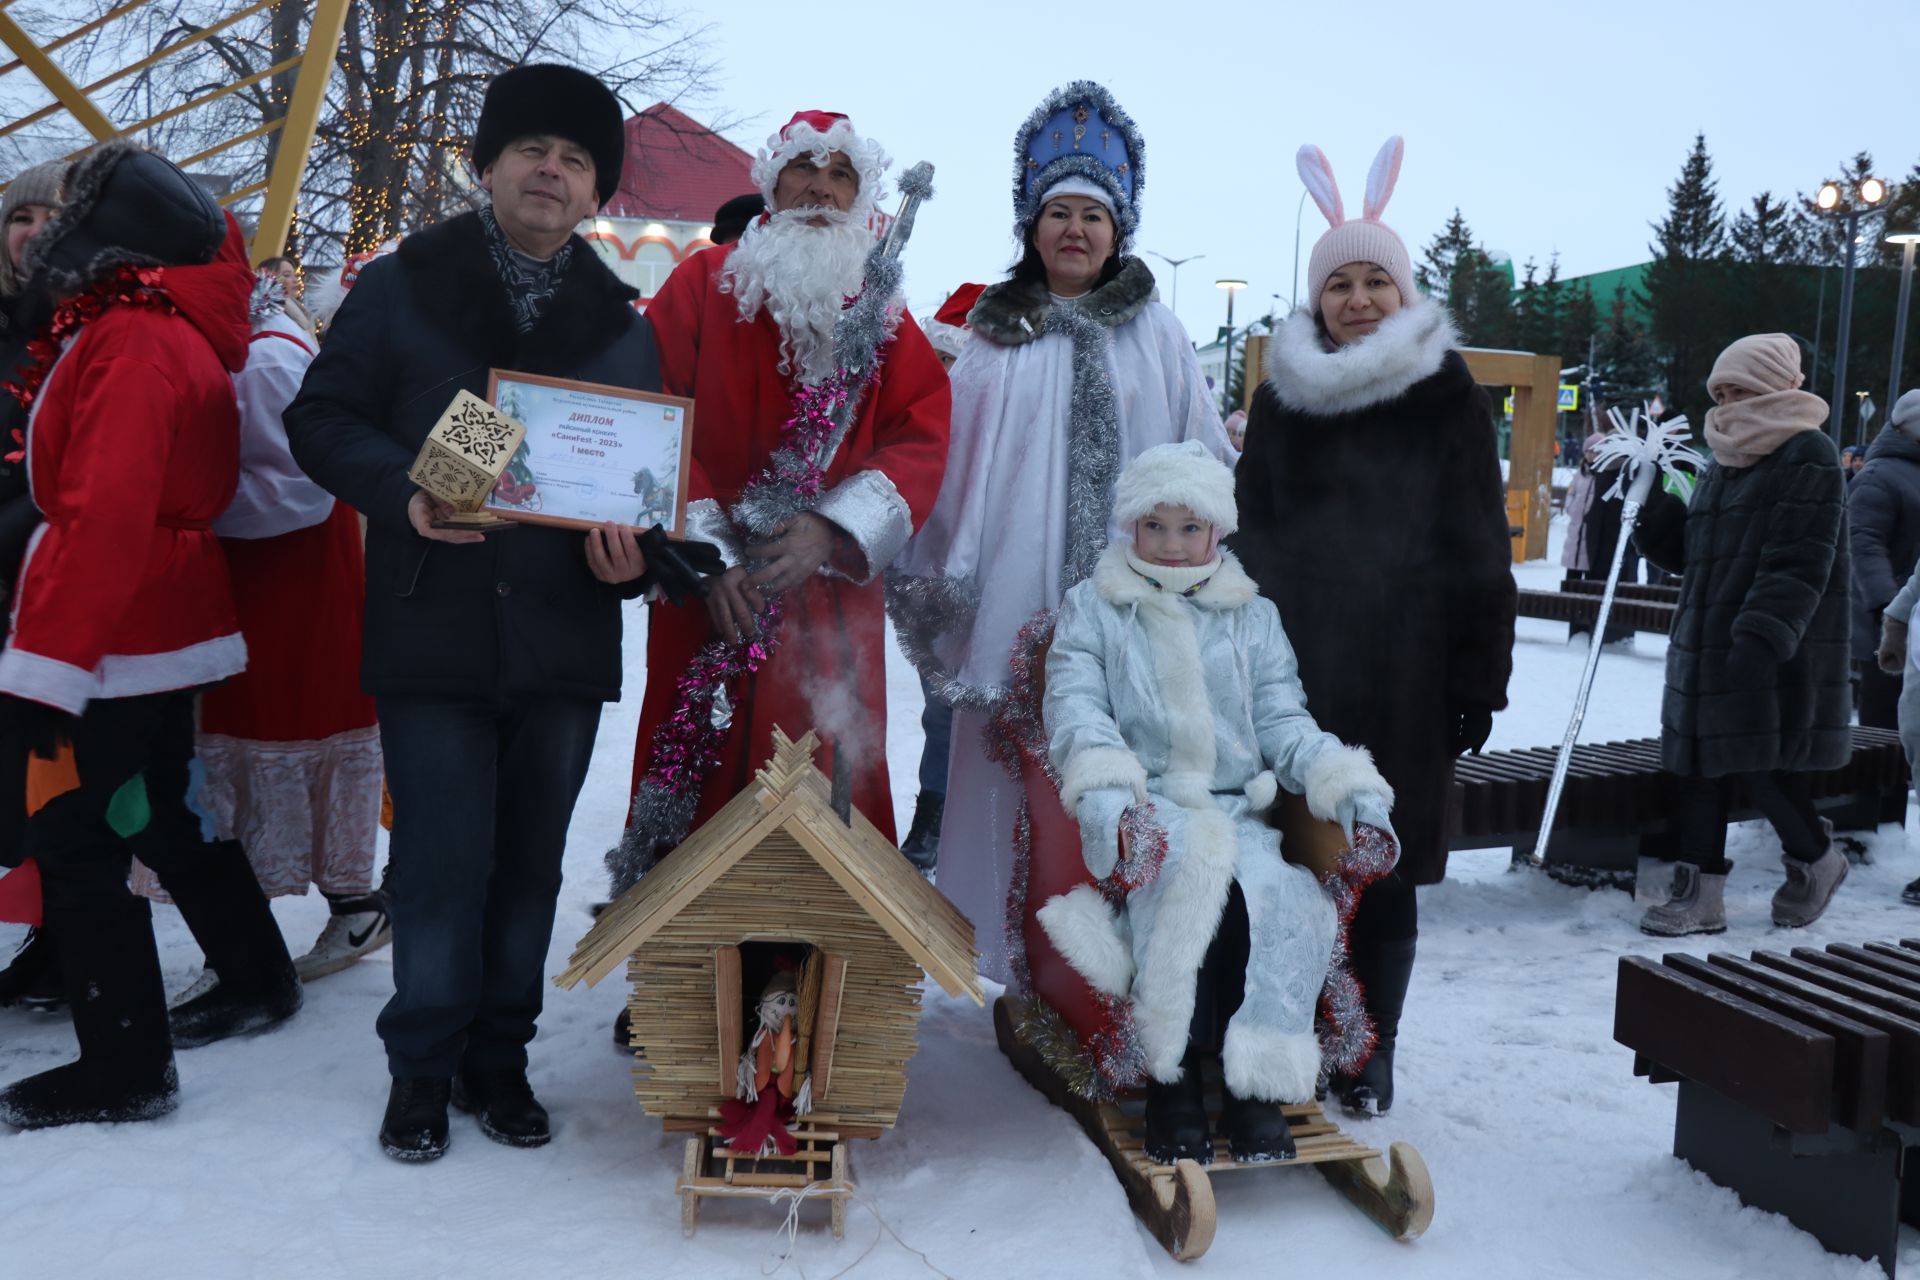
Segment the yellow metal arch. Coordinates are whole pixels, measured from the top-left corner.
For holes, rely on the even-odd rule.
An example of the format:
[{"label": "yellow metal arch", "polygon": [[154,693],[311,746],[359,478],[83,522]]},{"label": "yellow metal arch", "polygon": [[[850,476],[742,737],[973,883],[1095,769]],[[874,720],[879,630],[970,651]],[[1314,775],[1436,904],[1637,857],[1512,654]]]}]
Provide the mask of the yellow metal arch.
[{"label": "yellow metal arch", "polygon": [[17,60],[0,67],[0,76],[19,68],[29,72],[54,96],[54,104],[0,127],[0,137],[64,110],[97,141],[129,136],[218,100],[274,74],[298,67],[285,116],[216,143],[181,162],[191,165],[278,130],[282,136],[271,172],[220,197],[223,205],[264,192],[264,201],[250,250],[254,262],[283,253],[329,79],[346,20],[348,0],[316,0],[311,17],[308,43],[300,55],[139,121],[117,126],[91,98],[90,93],[172,57],[235,23],[265,11],[274,0],[243,4],[217,21],[83,87],[75,83],[51,56],[54,51],[140,8],[147,0],[130,0],[84,26],[40,45],[0,7],[0,41]]}]

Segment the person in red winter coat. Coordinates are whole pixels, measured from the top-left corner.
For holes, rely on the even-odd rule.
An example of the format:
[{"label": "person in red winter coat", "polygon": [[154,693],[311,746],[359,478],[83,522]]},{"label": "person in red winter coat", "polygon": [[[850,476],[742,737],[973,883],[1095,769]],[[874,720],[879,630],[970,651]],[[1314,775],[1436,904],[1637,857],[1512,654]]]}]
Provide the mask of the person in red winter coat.
[{"label": "person in red winter coat", "polygon": [[[64,206],[32,246],[27,266],[59,305],[31,347],[16,395],[34,406],[24,445],[33,502],[43,514],[17,578],[11,629],[0,663],[0,718],[30,741],[26,848],[41,869],[45,917],[58,949],[81,1058],[0,1089],[0,1122],[22,1128],[149,1119],[174,1109],[178,1089],[172,1050],[288,1017],[300,1000],[299,986],[267,905],[238,845],[204,845],[187,801],[195,690],[239,673],[246,663],[224,555],[210,526],[234,494],[238,465],[237,415],[230,374],[245,363],[251,278],[238,225],[196,184],[163,158],[121,141],[93,149],[66,176]],[[170,1028],[148,905],[127,890],[134,856],[155,870],[222,979],[216,990],[178,1010]]]}]

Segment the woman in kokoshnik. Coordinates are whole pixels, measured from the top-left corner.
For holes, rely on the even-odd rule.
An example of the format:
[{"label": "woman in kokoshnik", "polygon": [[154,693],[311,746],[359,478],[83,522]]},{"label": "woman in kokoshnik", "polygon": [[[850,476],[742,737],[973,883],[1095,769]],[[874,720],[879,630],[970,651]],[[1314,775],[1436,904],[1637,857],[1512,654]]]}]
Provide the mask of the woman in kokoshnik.
[{"label": "woman in kokoshnik", "polygon": [[904,551],[888,584],[889,605],[904,645],[955,710],[950,771],[937,874],[940,889],[974,921],[983,974],[1005,982],[1012,976],[1006,937],[1020,787],[984,750],[992,718],[1002,699],[1016,636],[1035,614],[1057,608],[1066,590],[1089,575],[1107,545],[1113,486],[1124,463],[1154,444],[1198,438],[1217,457],[1232,454],[1189,338],[1172,312],[1155,300],[1152,272],[1130,252],[1138,223],[1144,148],[1138,128],[1102,86],[1080,80],[1049,93],[1015,135],[1014,209],[1022,256],[1006,280],[987,289],[968,317],[974,335],[951,370],[953,402],[950,454],[939,498],[925,526]]}]

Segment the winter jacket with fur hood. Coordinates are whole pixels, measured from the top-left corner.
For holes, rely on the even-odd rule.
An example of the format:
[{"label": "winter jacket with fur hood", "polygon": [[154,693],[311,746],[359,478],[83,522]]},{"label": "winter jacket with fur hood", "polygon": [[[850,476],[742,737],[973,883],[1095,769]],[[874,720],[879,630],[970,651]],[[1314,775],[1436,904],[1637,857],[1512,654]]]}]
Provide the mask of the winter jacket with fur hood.
[{"label": "winter jacket with fur hood", "polygon": [[1489,399],[1467,370],[1445,309],[1417,298],[1360,341],[1329,352],[1312,315],[1303,310],[1284,323],[1269,347],[1266,381],[1255,397],[1236,485],[1241,528],[1231,541],[1263,595],[1275,603],[1296,652],[1309,705],[1321,726],[1344,741],[1367,748],[1396,793],[1393,824],[1401,842],[1401,872],[1420,885],[1440,881],[1447,865],[1446,814],[1452,776],[1451,719],[1460,708],[1502,709],[1506,705],[1516,605],[1507,519]]},{"label": "winter jacket with fur hood", "polygon": [[1136,804],[1151,804],[1153,821],[1167,834],[1164,861],[1150,883],[1129,893],[1124,914],[1115,920],[1090,885],[1055,899],[1038,913],[1051,941],[1097,991],[1132,999],[1134,1022],[1150,1075],[1177,1080],[1195,1003],[1196,980],[1232,883],[1241,883],[1253,942],[1244,1001],[1228,1026],[1222,1059],[1229,1086],[1240,1096],[1295,1102],[1311,1098],[1319,1062],[1312,1012],[1328,971],[1336,925],[1331,899],[1309,871],[1281,860],[1278,832],[1263,819],[1280,786],[1304,796],[1315,815],[1332,819],[1344,800],[1362,800],[1377,814],[1391,803],[1391,790],[1363,751],[1348,748],[1309,715],[1293,652],[1275,609],[1263,601],[1231,552],[1222,551],[1218,570],[1189,595],[1162,588],[1129,565],[1126,544],[1115,544],[1100,558],[1093,577],[1071,589],[1063,601],[1047,659],[1043,715],[1063,806],[1078,819],[1088,871],[1103,879],[1116,867],[1122,813]]},{"label": "winter jacket with fur hood", "polygon": [[[127,304],[111,306],[80,329],[54,364],[35,400],[26,439],[32,500],[43,514],[20,569],[11,634],[0,664],[0,690],[77,714],[93,699],[129,697],[206,685],[237,673],[246,665],[224,554],[210,527],[235,491],[238,465],[237,411],[230,375],[244,364],[248,342],[247,300],[253,283],[240,230],[231,217],[176,185],[187,181],[172,165],[123,144],[98,149],[76,165],[68,202],[33,245],[34,260],[68,294],[105,277],[121,263],[170,263],[176,247],[197,265],[158,265],[153,284],[172,303],[171,311]],[[127,252],[123,228],[141,223],[140,251]],[[225,228],[211,253],[207,234]]]},{"label": "winter jacket with fur hood", "polygon": [[[1672,773],[1713,777],[1752,771],[1829,769],[1840,766],[1851,756],[1849,553],[1842,476],[1834,444],[1824,431],[1799,431],[1753,466],[1732,469],[1713,462],[1703,474],[1688,505],[1656,489],[1634,533],[1642,554],[1660,567],[1683,575],[1669,642],[1662,719],[1662,763]],[[1756,683],[1729,670],[1728,653],[1740,637],[1759,642],[1775,663]]]}]

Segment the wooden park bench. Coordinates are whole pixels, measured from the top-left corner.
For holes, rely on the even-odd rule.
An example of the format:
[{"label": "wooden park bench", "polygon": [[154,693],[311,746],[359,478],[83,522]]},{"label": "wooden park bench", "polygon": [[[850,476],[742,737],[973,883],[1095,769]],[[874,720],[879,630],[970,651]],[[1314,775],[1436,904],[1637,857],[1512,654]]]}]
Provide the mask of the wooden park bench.
[{"label": "wooden park bench", "polygon": [[1909,1180],[1901,1177],[1907,1154],[1920,1144],[1920,938],[1896,945],[1876,943],[1698,957],[1669,953],[1661,964],[1633,955],[1620,959],[1613,1038],[1635,1052],[1634,1072],[1656,1083],[1679,1082],[1673,1153],[1754,1207],[1782,1214],[1832,1251],[1878,1261],[1890,1278],[1895,1274],[1900,1223],[1920,1224],[1920,1162]]},{"label": "wooden park bench", "polygon": [[[1619,583],[1616,588],[1616,599],[1628,599],[1677,605],[1680,589],[1677,583],[1665,584]],[[1598,597],[1604,594],[1604,581],[1596,579],[1568,579],[1561,583],[1559,591],[1564,594]]]},{"label": "wooden park bench", "polygon": [[[1565,590],[1553,591],[1522,589],[1517,592],[1517,610],[1520,616],[1580,624],[1591,630],[1597,619],[1601,602],[1599,593],[1587,594],[1583,591]],[[1626,626],[1636,631],[1670,633],[1675,605],[1668,600],[1637,598],[1627,593],[1628,584],[1622,586],[1616,595],[1609,621],[1610,625]]]},{"label": "wooden park bench", "polygon": [[[1641,857],[1674,857],[1672,776],[1662,771],[1658,738],[1575,746],[1547,861],[1567,878],[1591,882],[1626,883]],[[1456,761],[1448,818],[1449,849],[1514,847],[1516,860],[1531,854],[1536,844],[1557,747],[1463,756]],[[1897,732],[1855,726],[1852,755],[1844,766],[1808,774],[1816,807],[1841,831],[1870,830],[1884,822],[1904,822],[1909,774]],[[1736,794],[1731,820],[1744,820],[1760,816],[1743,794]]]}]

